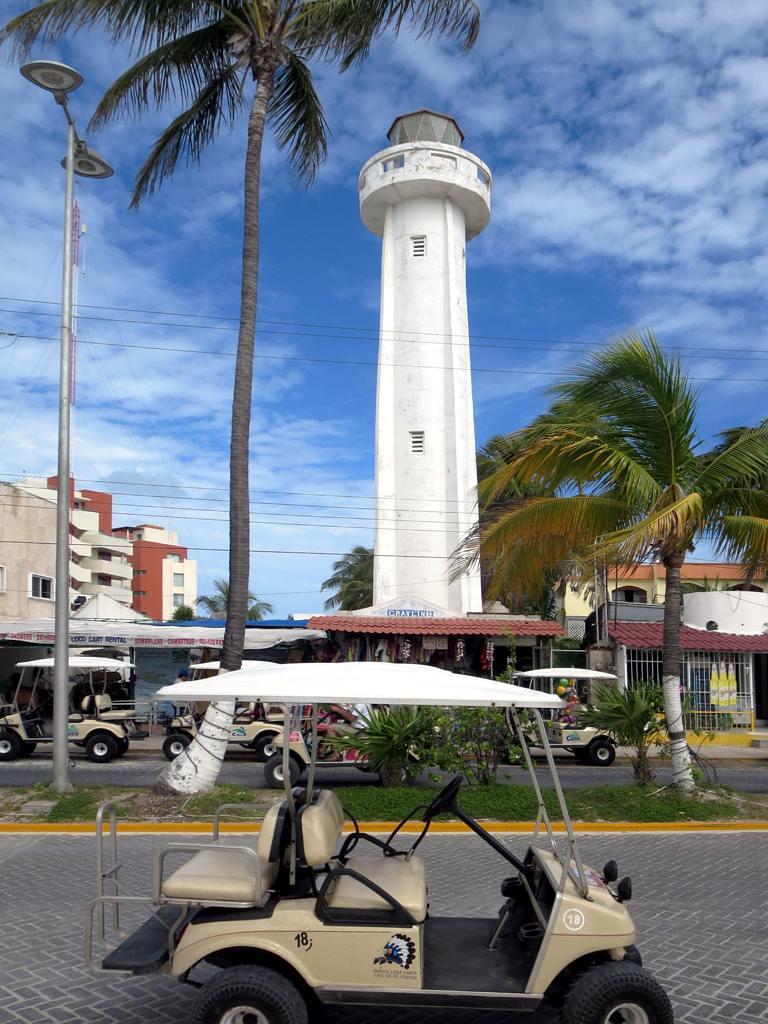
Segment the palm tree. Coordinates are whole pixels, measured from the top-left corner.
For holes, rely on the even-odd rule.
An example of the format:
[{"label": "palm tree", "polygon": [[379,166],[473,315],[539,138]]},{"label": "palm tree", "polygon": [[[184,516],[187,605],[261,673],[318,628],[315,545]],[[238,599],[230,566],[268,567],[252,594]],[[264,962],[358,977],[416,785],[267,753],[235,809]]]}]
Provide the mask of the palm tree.
[{"label": "palm tree", "polygon": [[324,603],[324,610],[329,611],[337,608],[341,610],[353,610],[370,607],[373,602],[374,549],[357,544],[353,549],[333,564],[333,574],[321,584],[321,590],[333,590],[337,591]]},{"label": "palm tree", "polygon": [[[220,578],[213,581],[214,594],[202,596],[196,600],[196,604],[202,607],[210,618],[225,618],[227,610],[230,587],[226,580]],[[247,596],[248,604],[248,621],[261,621],[266,614],[272,614],[274,609],[270,603],[259,599],[255,594],[249,591]]]},{"label": "palm tree", "polygon": [[[271,123],[279,146],[286,149],[298,180],[311,183],[327,152],[326,122],[308,62],[314,58],[336,61],[343,71],[364,61],[375,38],[390,28],[395,33],[408,24],[423,38],[439,32],[458,37],[465,51],[473,45],[479,28],[479,10],[474,0],[210,0],[202,3],[179,3],[167,0],[48,0],[11,20],[0,34],[0,41],[11,39],[16,52],[24,54],[39,40],[50,43],[83,27],[101,27],[113,42],[136,47],[140,58],[108,88],[91,121],[96,129],[119,115],[138,116],[173,99],[186,106],[159,136],[137,176],[131,205],[136,206],[172,175],[178,163],[197,163],[206,146],[247,111],[247,142],[244,175],[244,207],[240,319],[233,394],[230,451],[230,496],[229,599],[221,661],[222,671],[241,667],[250,571],[249,448],[260,244],[259,219],[261,152],[266,124]],[[194,792],[213,786],[224,751],[235,704],[212,704],[206,714],[209,769],[202,773],[196,763],[183,776],[173,766],[205,755],[193,745],[166,770],[165,786]]]},{"label": "palm tree", "polygon": [[674,784],[686,790],[694,786],[683,720],[680,693],[681,565],[698,540],[713,543],[718,556],[740,561],[748,573],[764,572],[768,563],[768,497],[765,468],[768,463],[768,423],[729,432],[713,450],[705,451],[695,426],[699,401],[677,359],[666,356],[650,332],[645,335],[630,334],[590,357],[553,390],[554,404],[530,426],[511,435],[519,454],[478,486],[482,505],[491,504],[511,486],[544,488],[548,495],[526,498],[484,528],[472,554],[489,559],[493,568],[489,582],[490,597],[502,592],[505,578],[516,572],[525,586],[540,584],[546,572],[573,555],[635,565],[651,559],[662,561],[666,571],[662,671],[665,714],[670,738]]}]

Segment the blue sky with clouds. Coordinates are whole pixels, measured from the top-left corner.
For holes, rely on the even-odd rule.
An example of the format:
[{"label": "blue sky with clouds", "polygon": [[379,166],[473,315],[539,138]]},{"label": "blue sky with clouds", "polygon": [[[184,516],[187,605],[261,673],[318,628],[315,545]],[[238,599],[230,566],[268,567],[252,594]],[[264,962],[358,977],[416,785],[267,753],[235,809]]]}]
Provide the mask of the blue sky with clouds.
[{"label": "blue sky with clouds", "polygon": [[[380,242],[360,224],[356,174],[369,155],[386,145],[385,132],[396,114],[425,106],[454,114],[465,132],[466,142],[494,171],[492,222],[467,250],[477,440],[521,426],[546,405],[545,389],[590,346],[636,327],[652,327],[666,347],[679,350],[701,390],[702,436],[765,417],[768,380],[767,252],[768,100],[767,20],[763,0],[671,0],[665,4],[616,0],[481,0],[483,23],[478,44],[467,58],[446,41],[381,40],[363,70],[342,76],[322,66],[316,78],[333,134],[328,161],[310,192],[294,185],[284,156],[268,141],[264,158],[262,265],[253,426],[253,549],[324,554],[255,553],[251,586],[281,613],[320,609],[319,587],[336,553],[372,540],[373,426]],[[118,169],[108,182],[81,182],[77,196],[87,228],[82,279],[73,465],[79,481],[119,493],[116,519],[171,524],[199,562],[202,593],[225,570],[228,425],[239,286],[240,205],[244,127],[221,137],[199,166],[182,170],[136,213],[127,211],[131,179],[168,113],[113,125],[92,142]],[[55,472],[57,353],[57,335],[56,308],[20,300],[58,300],[60,289],[64,121],[52,100],[7,66],[0,68],[5,137],[0,156],[0,329],[36,337],[0,340],[0,479]],[[102,92],[129,59],[92,33],[32,55],[69,61],[88,79],[70,102],[82,129]],[[0,0],[3,23],[21,7]]]}]

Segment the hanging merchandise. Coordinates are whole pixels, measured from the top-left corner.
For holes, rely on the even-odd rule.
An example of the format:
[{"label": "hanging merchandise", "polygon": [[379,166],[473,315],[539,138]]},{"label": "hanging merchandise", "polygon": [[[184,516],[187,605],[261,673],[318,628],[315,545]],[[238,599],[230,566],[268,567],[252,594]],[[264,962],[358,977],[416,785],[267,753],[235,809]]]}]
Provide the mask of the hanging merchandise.
[{"label": "hanging merchandise", "polygon": [[412,647],[410,639],[406,637],[403,641],[400,654],[400,660],[403,662],[410,662],[411,658]]},{"label": "hanging merchandise", "polygon": [[481,653],[481,659],[480,657],[482,671],[486,672],[490,672],[493,666],[494,652],[494,645],[492,641],[488,640],[485,645]]}]

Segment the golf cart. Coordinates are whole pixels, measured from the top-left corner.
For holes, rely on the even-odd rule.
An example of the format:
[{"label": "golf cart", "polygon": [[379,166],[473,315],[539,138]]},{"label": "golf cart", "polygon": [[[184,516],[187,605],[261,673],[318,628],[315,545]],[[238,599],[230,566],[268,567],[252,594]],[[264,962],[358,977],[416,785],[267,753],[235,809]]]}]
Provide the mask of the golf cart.
[{"label": "golf cart", "polygon": [[[529,754],[524,754],[539,810],[532,843],[520,857],[459,807],[460,776],[450,780],[428,804],[417,808],[384,839],[345,825],[345,814],[334,791],[316,788],[313,758],[305,788],[290,787],[288,746],[283,747],[285,796],[268,811],[257,835],[217,837],[224,807],[215,814],[212,841],[166,845],[156,851],[151,895],[120,895],[115,809],[103,804],[97,816],[97,894],[86,914],[86,959],[93,970],[132,976],[160,973],[198,986],[200,966],[220,968],[201,988],[191,1020],[198,1024],[305,1024],[316,1003],[420,1008],[429,1007],[535,1011],[546,1001],[560,1007],[560,1024],[673,1024],[672,1007],[662,987],[642,965],[627,904],[632,892],[630,878],[620,880],[613,860],[600,872],[583,865],[540,713],[560,705],[557,697],[512,685],[455,675],[427,666],[369,663],[277,665],[270,673],[232,672],[215,689],[201,681],[164,687],[161,697],[246,699],[282,703],[286,730],[293,705],[343,703],[504,708],[513,727],[520,709],[529,709],[547,759],[566,835],[555,834]],[[426,862],[417,852],[436,816],[450,811],[500,856],[501,907],[497,917],[429,917]],[[148,904],[152,916],[105,955],[96,955],[94,937],[105,938],[109,918],[119,925],[118,910]],[[101,846],[108,816],[114,863]],[[406,835],[407,822],[418,817],[422,823],[417,835]],[[173,871],[170,860],[185,858]],[[458,871],[452,884],[464,884]]]},{"label": "golf cart", "polygon": [[[134,707],[114,709],[108,689],[110,676],[120,678],[122,673],[134,667],[129,663],[107,658],[70,656],[68,663],[70,710],[67,730],[69,741],[85,749],[86,756],[93,762],[106,763],[127,753],[131,739],[144,739],[148,734],[140,730]],[[31,755],[39,744],[53,744],[53,684],[54,658],[46,658],[19,663],[20,676],[10,704],[0,706],[0,761],[10,761]]]},{"label": "golf cart", "polygon": [[[545,727],[550,747],[554,749],[564,749],[574,754],[577,760],[584,764],[595,766],[610,766],[616,758],[616,745],[611,737],[593,727],[581,727],[565,706],[545,717]],[[552,694],[565,682],[574,681],[581,704],[592,703],[591,683],[615,681],[617,677],[613,674],[582,668],[542,668],[515,674],[515,678],[521,685]],[[537,746],[533,732],[529,735],[524,726],[523,735],[529,746]]]},{"label": "golf cart", "polygon": [[[230,742],[254,751],[257,761],[265,761],[276,752],[275,739],[281,732],[282,715],[278,708],[277,713],[269,708],[264,708],[264,720],[254,718],[255,705],[247,704],[238,708],[230,733]],[[195,708],[195,702],[183,702],[183,706],[176,706],[177,713],[165,723],[165,737],[162,749],[165,756],[170,762],[179,756],[194,739],[204,714]],[[219,676],[220,661],[209,661],[193,665],[190,670],[191,680],[195,680]],[[273,668],[271,662],[246,662],[244,670]]]}]

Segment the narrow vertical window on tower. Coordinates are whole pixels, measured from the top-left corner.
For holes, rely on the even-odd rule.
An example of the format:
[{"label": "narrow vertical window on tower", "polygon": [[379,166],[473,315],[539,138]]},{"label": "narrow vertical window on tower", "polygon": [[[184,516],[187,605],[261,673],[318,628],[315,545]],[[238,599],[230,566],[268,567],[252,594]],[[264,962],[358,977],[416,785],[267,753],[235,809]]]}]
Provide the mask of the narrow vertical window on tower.
[{"label": "narrow vertical window on tower", "polygon": [[413,257],[426,257],[426,235],[414,235],[410,237],[411,243],[411,253]]},{"label": "narrow vertical window on tower", "polygon": [[410,431],[410,450],[412,454],[419,455],[424,454],[425,438],[425,433],[422,429],[421,431]]}]

